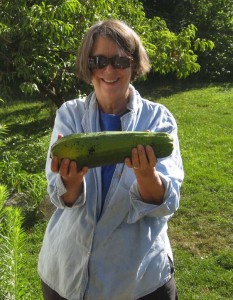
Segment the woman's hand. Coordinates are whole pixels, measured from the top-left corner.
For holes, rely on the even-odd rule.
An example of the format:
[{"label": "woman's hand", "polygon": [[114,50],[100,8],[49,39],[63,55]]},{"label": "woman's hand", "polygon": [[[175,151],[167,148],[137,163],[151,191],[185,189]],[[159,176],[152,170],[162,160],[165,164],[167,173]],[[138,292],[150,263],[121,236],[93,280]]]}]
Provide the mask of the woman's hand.
[{"label": "woman's hand", "polygon": [[157,160],[156,158],[152,147],[148,145],[144,148],[144,146],[142,145],[138,145],[137,148],[133,148],[132,151],[131,155],[131,159],[127,158],[126,161],[126,165],[130,168],[134,168],[134,170],[138,170],[143,171],[145,172],[150,171],[155,167]]},{"label": "woman's hand", "polygon": [[137,179],[138,187],[140,194],[144,202],[155,204],[160,204],[163,202],[163,198],[165,190],[162,182],[156,170],[156,166],[157,160],[152,147],[148,145],[144,148],[144,145],[138,145],[137,147],[132,149],[131,158],[126,158],[125,163],[129,168],[133,168],[135,175]]},{"label": "woman's hand", "polygon": [[[80,196],[83,190],[83,181],[84,177],[88,170],[88,167],[84,167],[80,170],[78,170],[77,165],[75,161],[70,161],[69,159],[65,158],[59,164],[59,160],[56,156],[52,158],[51,165],[51,170],[56,173],[59,173],[61,177],[65,187],[67,191],[62,197],[62,198],[64,202],[67,206],[72,206],[77,198]],[[63,137],[59,133],[58,138],[59,138]]]}]

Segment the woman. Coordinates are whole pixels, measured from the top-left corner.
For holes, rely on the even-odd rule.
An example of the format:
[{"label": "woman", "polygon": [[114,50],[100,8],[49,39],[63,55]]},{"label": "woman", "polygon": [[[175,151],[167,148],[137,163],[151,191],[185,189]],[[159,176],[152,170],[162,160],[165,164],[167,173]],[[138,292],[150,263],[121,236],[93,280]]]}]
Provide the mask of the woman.
[{"label": "woman", "polygon": [[94,300],[177,299],[173,270],[172,253],[167,233],[167,222],[178,208],[181,183],[183,179],[183,172],[177,135],[177,125],[171,113],[163,106],[143,99],[130,83],[137,77],[146,74],[149,70],[149,61],[138,35],[124,23],[116,20],[106,20],[93,25],[87,33],[79,50],[77,63],[78,75],[81,79],[93,84],[94,90],[85,100],[77,99],[64,103],[57,112],[50,145],[58,138],[76,132],[93,132],[110,130],[167,132],[174,136],[174,151],[169,157],[157,160],[151,147],[139,145],[132,150],[132,154],[124,163],[91,169],[85,167],[79,171],[75,162],[64,159],[59,167],[57,157],[51,159],[49,150],[46,168],[48,183],[48,191],[52,202],[58,207],[47,227],[39,259],[39,270],[45,299]]}]

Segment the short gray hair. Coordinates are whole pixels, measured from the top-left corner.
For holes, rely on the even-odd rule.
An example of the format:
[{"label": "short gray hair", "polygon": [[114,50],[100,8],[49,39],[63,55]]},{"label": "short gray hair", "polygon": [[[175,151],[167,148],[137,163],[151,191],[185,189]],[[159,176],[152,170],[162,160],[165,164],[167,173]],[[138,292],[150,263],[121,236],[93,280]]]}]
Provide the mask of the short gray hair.
[{"label": "short gray hair", "polygon": [[142,76],[149,72],[150,68],[149,58],[138,34],[124,22],[117,20],[110,19],[108,20],[101,21],[95,24],[89,29],[85,35],[81,45],[78,52],[76,65],[77,67],[77,76],[81,79],[88,83],[92,82],[91,81],[91,71],[88,66],[88,59],[92,50],[93,45],[95,40],[98,36],[103,36],[111,39],[116,42],[126,55],[132,57],[133,60],[132,65],[132,75],[131,79],[132,81],[138,77]]}]

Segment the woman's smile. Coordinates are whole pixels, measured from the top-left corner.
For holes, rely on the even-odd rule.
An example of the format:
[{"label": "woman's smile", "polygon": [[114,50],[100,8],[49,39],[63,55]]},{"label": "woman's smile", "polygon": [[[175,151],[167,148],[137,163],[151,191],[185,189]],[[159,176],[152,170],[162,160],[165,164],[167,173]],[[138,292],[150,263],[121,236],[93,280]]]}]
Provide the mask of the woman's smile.
[{"label": "woman's smile", "polygon": [[118,82],[119,80],[119,78],[114,79],[110,79],[102,78],[101,79],[104,83],[113,85],[114,84]]},{"label": "woman's smile", "polygon": [[117,82],[119,80],[117,79],[110,80],[106,79],[103,78],[102,80],[106,83],[112,84]]}]

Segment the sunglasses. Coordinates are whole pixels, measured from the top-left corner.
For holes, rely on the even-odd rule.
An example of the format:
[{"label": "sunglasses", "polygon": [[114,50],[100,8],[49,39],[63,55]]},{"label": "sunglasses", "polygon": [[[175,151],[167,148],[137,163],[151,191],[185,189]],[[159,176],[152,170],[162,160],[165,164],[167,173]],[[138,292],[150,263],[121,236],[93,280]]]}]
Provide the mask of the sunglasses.
[{"label": "sunglasses", "polygon": [[112,68],[120,69],[124,69],[130,67],[130,64],[132,60],[132,58],[120,56],[117,55],[109,58],[101,55],[97,56],[93,56],[89,57],[88,62],[89,67],[91,70],[96,69],[100,69],[104,68],[108,65],[110,64],[114,67]]}]

